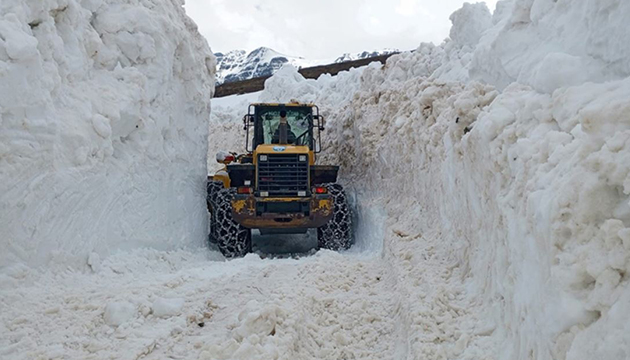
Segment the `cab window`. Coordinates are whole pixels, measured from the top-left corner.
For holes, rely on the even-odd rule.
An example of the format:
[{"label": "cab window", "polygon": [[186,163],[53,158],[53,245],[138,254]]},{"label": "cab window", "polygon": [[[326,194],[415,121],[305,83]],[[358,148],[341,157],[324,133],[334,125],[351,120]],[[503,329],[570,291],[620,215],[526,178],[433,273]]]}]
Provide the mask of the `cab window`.
[{"label": "cab window", "polygon": [[[312,108],[294,108],[288,107],[281,110],[286,111],[288,128],[287,139],[288,144],[302,146],[307,146],[311,147],[312,141],[311,121]],[[279,141],[279,133],[280,113],[281,109],[274,107],[275,108],[258,109],[257,114],[259,126],[259,139],[258,144],[277,144]]]}]

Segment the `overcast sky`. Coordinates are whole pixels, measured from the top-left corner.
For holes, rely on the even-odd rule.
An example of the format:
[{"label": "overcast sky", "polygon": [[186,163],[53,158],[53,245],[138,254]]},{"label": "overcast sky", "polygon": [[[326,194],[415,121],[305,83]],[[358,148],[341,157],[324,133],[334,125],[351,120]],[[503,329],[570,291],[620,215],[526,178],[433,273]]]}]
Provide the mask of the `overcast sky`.
[{"label": "overcast sky", "polygon": [[[421,42],[432,42],[439,44],[448,34],[450,27],[449,15],[463,5],[464,0],[254,0],[186,0],[186,11],[197,23],[201,32],[207,39],[214,52],[225,52],[236,49],[251,50],[261,46],[269,47],[283,54],[314,59],[334,58],[346,52],[355,53],[366,50],[377,50],[385,48],[395,48],[403,50],[415,49]],[[488,7],[493,11],[497,0],[487,0]]]}]

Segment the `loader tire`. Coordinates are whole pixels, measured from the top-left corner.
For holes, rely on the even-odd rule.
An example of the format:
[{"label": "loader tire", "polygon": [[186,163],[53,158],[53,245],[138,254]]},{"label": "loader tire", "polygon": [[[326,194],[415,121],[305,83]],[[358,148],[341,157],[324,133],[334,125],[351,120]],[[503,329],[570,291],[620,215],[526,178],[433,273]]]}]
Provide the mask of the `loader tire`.
[{"label": "loader tire", "polygon": [[326,188],[333,198],[334,207],[333,212],[333,217],[324,225],[317,229],[318,239],[318,246],[322,249],[328,249],[336,251],[349,249],[353,242],[352,215],[347,202],[347,198],[342,186],[335,183],[330,183],[319,185]]},{"label": "loader tire", "polygon": [[217,222],[216,217],[216,211],[213,211],[213,200],[219,190],[224,189],[222,181],[209,181],[207,184],[207,206],[210,218],[210,222],[209,243],[213,244],[217,244],[216,235]]},{"label": "loader tire", "polygon": [[251,251],[251,230],[244,227],[233,220],[232,215],[231,201],[236,189],[224,188],[221,182],[209,182],[208,187],[208,203],[210,214],[210,230],[209,241],[216,244],[223,255],[227,258],[242,257]]}]

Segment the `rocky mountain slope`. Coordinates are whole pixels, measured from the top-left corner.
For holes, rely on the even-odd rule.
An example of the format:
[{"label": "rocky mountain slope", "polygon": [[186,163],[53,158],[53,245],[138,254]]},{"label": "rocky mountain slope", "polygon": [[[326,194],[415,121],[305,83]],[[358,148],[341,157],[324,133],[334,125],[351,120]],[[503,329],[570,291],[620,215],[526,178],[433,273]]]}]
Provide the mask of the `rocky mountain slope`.
[{"label": "rocky mountain slope", "polygon": [[281,54],[272,49],[264,47],[260,47],[249,53],[243,50],[235,50],[225,53],[215,53],[217,60],[217,83],[232,82],[245,80],[253,78],[272,75],[285,64],[288,63],[298,68],[328,64],[361,59],[395,52],[398,50],[390,49],[386,49],[379,51],[365,51],[355,54],[346,53],[335,59],[332,58],[315,60]]}]

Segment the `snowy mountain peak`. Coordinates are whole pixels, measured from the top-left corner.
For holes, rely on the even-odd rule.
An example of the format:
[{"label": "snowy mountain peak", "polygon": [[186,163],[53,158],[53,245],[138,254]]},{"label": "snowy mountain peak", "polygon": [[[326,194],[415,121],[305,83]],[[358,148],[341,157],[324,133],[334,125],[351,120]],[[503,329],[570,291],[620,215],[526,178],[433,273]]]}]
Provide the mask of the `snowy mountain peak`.
[{"label": "snowy mountain peak", "polygon": [[364,51],[360,53],[353,54],[349,53],[345,53],[333,62],[338,63],[349,61],[364,59],[372,57],[394,53],[400,51],[397,49],[391,49],[387,48],[379,51]]},{"label": "snowy mountain peak", "polygon": [[387,54],[398,51],[393,49],[386,49],[379,51],[365,51],[360,53],[354,54],[347,53],[335,59],[329,59],[311,60],[300,57],[284,55],[270,48],[264,47],[260,47],[248,53],[243,50],[233,50],[226,53],[215,53],[217,60],[217,73],[216,77],[217,83],[232,82],[245,80],[253,78],[273,75],[278,70],[285,64],[289,63],[297,68],[329,64],[362,59],[375,56]]},{"label": "snowy mountain peak", "polygon": [[295,65],[300,66],[299,62],[304,59],[297,57],[292,57],[281,54],[269,48],[264,47],[260,47],[248,53],[243,50],[235,50],[225,53],[215,53],[217,60],[217,83],[241,81],[247,79],[271,75],[281,68],[285,63],[289,62]]}]

